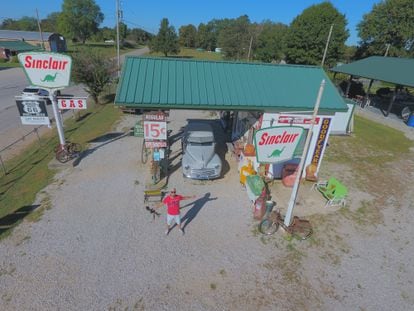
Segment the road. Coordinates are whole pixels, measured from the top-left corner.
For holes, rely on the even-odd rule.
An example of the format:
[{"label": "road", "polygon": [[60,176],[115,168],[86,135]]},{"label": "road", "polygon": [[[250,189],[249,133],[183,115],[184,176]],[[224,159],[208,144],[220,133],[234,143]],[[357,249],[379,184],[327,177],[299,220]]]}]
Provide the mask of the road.
[{"label": "road", "polygon": [[[36,126],[22,125],[21,123],[15,100],[15,96],[20,95],[22,90],[29,84],[29,82],[21,68],[0,68],[0,150],[17,140],[27,133],[31,132]],[[75,96],[84,97],[88,95],[81,85],[73,85],[62,90],[62,95],[69,94]],[[137,56],[145,54],[149,52],[149,48],[143,48],[121,55],[121,63],[123,63],[126,55],[135,55]],[[53,118],[52,106],[47,107],[49,116]]]}]

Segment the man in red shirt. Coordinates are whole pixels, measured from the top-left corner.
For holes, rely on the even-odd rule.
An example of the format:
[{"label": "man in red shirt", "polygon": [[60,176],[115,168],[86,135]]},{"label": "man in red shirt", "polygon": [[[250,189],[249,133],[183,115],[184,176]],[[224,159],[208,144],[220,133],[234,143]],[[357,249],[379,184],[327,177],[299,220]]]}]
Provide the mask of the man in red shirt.
[{"label": "man in red shirt", "polygon": [[184,235],[184,231],[181,227],[180,206],[180,201],[190,199],[192,199],[196,197],[195,195],[191,196],[184,196],[176,194],[176,188],[173,188],[170,192],[170,194],[165,197],[162,202],[163,203],[167,206],[167,229],[165,233],[167,235],[168,235],[173,221],[176,221],[175,222],[183,235]]}]

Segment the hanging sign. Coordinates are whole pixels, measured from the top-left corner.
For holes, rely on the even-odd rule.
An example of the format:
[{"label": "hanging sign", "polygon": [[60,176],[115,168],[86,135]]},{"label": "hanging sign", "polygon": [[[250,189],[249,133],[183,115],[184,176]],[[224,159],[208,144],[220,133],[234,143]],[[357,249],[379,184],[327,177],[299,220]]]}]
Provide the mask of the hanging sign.
[{"label": "hanging sign", "polygon": [[58,108],[62,110],[71,109],[87,109],[87,99],[85,98],[59,98],[58,101]]},{"label": "hanging sign", "polygon": [[145,141],[145,144],[146,148],[151,148],[149,149],[156,148],[166,148],[167,146],[167,142],[165,141]]},{"label": "hanging sign", "polygon": [[68,87],[70,80],[71,68],[72,60],[70,56],[56,53],[40,52],[28,52],[26,53],[19,53],[18,56],[19,61],[32,85],[39,86],[49,89]]},{"label": "hanging sign", "polygon": [[45,102],[44,100],[16,100],[17,107],[19,112],[22,124],[27,125],[49,125],[50,121],[47,112]]},{"label": "hanging sign", "polygon": [[[278,123],[281,124],[311,124],[312,118],[313,117],[296,116],[288,115],[290,116],[285,115],[281,115],[280,117],[279,115]],[[315,120],[315,124],[319,124],[319,117],[316,117]]]},{"label": "hanging sign", "polygon": [[296,149],[301,139],[304,130],[302,127],[292,126],[287,127],[271,127],[258,130],[255,134],[254,140],[256,151],[256,158],[259,163],[273,163],[282,162],[293,158]]},{"label": "hanging sign", "polygon": [[166,140],[167,138],[167,124],[164,120],[164,122],[144,121],[144,136],[145,140]]}]

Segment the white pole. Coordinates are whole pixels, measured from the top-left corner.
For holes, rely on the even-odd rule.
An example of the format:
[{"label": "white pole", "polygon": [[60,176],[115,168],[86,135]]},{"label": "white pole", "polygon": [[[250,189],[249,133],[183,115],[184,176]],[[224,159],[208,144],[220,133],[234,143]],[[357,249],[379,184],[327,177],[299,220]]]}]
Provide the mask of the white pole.
[{"label": "white pole", "polygon": [[328,48],[330,40],[331,37],[334,24],[332,24],[330,28],[330,30],[328,36],[328,37],[325,48],[322,61],[321,64],[322,68],[324,65],[324,64]]},{"label": "white pole", "polygon": [[119,0],[116,0],[116,33],[117,39],[116,37],[117,45],[117,73],[119,78],[120,76],[120,50],[119,35],[120,37],[119,30],[119,14],[120,16],[119,9]]},{"label": "white pole", "polygon": [[313,130],[315,121],[318,111],[325,85],[325,79],[323,79],[320,85],[319,91],[317,97],[313,113],[311,123],[306,139],[304,148],[300,162],[295,180],[288,206],[287,212],[283,223],[287,226],[291,225],[291,220],[293,212],[294,204],[295,206],[300,181],[303,171],[303,166],[308,154],[309,145]]},{"label": "white pole", "polygon": [[65,144],[65,140],[63,126],[61,117],[60,117],[57,105],[56,92],[55,90],[49,89],[49,97],[52,103],[52,106],[56,124],[57,129],[60,143],[62,146]]}]

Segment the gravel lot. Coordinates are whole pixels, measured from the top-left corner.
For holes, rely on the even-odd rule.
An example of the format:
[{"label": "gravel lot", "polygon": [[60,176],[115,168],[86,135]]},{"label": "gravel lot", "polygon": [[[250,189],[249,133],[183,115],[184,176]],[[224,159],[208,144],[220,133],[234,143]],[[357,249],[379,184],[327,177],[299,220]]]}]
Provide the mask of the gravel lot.
[{"label": "gravel lot", "polygon": [[[312,222],[315,227],[315,237],[307,242],[289,241],[280,233],[270,237],[263,237],[257,233],[246,193],[240,188],[235,161],[226,153],[226,160],[230,168],[223,178],[215,181],[186,181],[181,176],[179,140],[172,146],[173,172],[169,184],[185,195],[197,194],[197,200],[189,201],[183,212],[186,235],[182,236],[176,228],[168,236],[164,235],[165,224],[163,217],[153,220],[142,204],[146,170],[139,161],[141,139],[129,135],[129,130],[136,121],[135,116],[125,116],[111,134],[94,142],[76,166],[51,164],[60,169],[55,182],[39,194],[36,202],[51,205],[38,222],[23,221],[9,237],[0,242],[0,310],[411,310],[414,303],[414,269],[410,259],[414,254],[414,243],[410,240],[414,233],[414,211],[413,196],[414,164],[412,154],[401,162],[393,163],[394,173],[384,184],[391,181],[393,187],[399,186],[394,195],[385,197],[382,208],[363,216],[370,219],[369,225],[361,226],[357,220],[334,213],[327,215],[322,202],[312,201]],[[188,118],[211,118],[208,112],[171,111],[169,126],[176,135]],[[361,202],[354,198],[349,209],[356,209]],[[379,194],[366,194],[376,200],[382,198]]]}]

